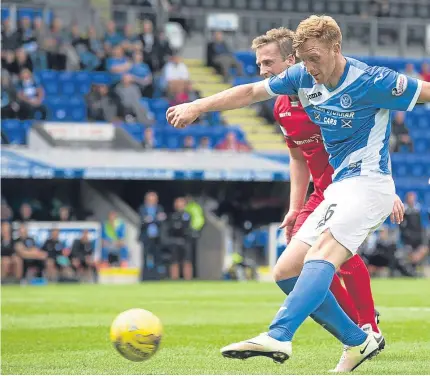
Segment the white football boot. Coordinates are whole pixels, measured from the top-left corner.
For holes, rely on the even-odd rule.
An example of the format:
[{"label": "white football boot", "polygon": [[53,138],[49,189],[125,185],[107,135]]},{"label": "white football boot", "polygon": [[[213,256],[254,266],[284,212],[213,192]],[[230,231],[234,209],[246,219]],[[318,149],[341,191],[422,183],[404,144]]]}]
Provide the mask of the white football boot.
[{"label": "white football boot", "polygon": [[370,324],[366,324],[361,327],[361,329],[367,334],[372,334],[378,344],[378,348],[380,352],[381,351],[385,348],[385,339],[382,334],[382,332],[379,328],[379,333],[373,331],[372,327]]},{"label": "white football boot", "polygon": [[236,343],[231,344],[221,349],[221,353],[224,357],[238,359],[246,359],[251,357],[260,356],[268,357],[279,363],[285,362],[292,354],[292,346],[291,341],[282,342],[270,337],[267,333],[263,333],[258,336],[251,339]]},{"label": "white football boot", "polygon": [[372,331],[367,337],[365,341],[361,345],[355,346],[344,346],[344,350],[340,360],[336,367],[332,372],[350,372],[357,368],[360,364],[369,359],[375,356],[379,351],[377,342],[374,337]]}]

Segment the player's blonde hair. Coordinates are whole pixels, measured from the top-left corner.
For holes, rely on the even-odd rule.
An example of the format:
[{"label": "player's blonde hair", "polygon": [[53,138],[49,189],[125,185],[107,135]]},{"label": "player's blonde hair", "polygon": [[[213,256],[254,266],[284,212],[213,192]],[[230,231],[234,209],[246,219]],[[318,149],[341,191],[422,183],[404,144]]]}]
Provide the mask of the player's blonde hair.
[{"label": "player's blonde hair", "polygon": [[281,28],[272,29],[268,31],[264,34],[255,38],[252,43],[252,48],[254,51],[263,46],[268,44],[273,43],[277,44],[281,53],[282,59],[286,60],[289,55],[294,55],[293,41],[294,35],[293,31],[284,27],[279,27]]},{"label": "player's blonde hair", "polygon": [[294,35],[293,46],[295,50],[299,49],[308,39],[317,39],[326,43],[327,45],[332,46],[337,43],[341,44],[342,40],[342,36],[340,28],[336,21],[332,17],[323,15],[319,16],[317,15],[313,15],[308,18],[300,22]]}]

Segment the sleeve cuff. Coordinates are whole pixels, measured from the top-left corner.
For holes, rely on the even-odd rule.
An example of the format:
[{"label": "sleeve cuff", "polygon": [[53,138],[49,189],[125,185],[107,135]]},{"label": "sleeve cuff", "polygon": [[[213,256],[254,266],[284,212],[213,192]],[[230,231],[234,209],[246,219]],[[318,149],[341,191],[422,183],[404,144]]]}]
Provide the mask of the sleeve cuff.
[{"label": "sleeve cuff", "polygon": [[410,103],[407,109],[407,111],[412,111],[416,104],[420,95],[422,87],[422,81],[418,79],[417,80],[417,88],[415,94]]},{"label": "sleeve cuff", "polygon": [[277,94],[273,92],[273,91],[270,86],[270,79],[266,79],[264,82],[264,86],[268,94],[273,97],[277,96]]}]

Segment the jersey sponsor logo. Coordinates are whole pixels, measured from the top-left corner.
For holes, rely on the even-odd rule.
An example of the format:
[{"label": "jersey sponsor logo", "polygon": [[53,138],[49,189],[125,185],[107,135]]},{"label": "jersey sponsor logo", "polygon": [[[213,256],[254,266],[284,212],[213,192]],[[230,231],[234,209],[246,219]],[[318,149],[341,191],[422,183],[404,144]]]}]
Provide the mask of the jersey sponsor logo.
[{"label": "jersey sponsor logo", "polygon": [[318,111],[322,112],[328,115],[337,117],[346,118],[354,118],[355,114],[355,112],[354,111],[350,112],[341,112],[335,111],[328,109],[322,108],[318,106],[314,106],[313,108]]},{"label": "jersey sponsor logo", "polygon": [[384,76],[383,77],[383,73],[380,73],[374,80],[374,84],[380,80],[382,80]]},{"label": "jersey sponsor logo", "polygon": [[337,125],[337,119],[335,119],[328,117],[324,117],[323,120],[324,124],[333,125]]},{"label": "jersey sponsor logo", "polygon": [[342,119],[341,120],[342,123],[341,128],[350,128],[348,129],[352,128],[352,120],[348,120]]},{"label": "jersey sponsor logo", "polygon": [[321,119],[321,114],[317,112],[315,112],[315,119],[316,121],[320,121]]},{"label": "jersey sponsor logo", "polygon": [[340,103],[343,108],[347,109],[347,108],[351,107],[352,103],[352,99],[350,95],[348,94],[343,94],[340,99]]},{"label": "jersey sponsor logo", "polygon": [[397,79],[395,88],[392,89],[392,95],[397,96],[401,96],[405,91],[407,87],[408,82],[407,77],[403,74],[399,74],[398,78]]},{"label": "jersey sponsor logo", "polygon": [[314,99],[319,97],[323,95],[322,94],[321,92],[317,92],[317,93],[308,94],[307,97],[308,100]]},{"label": "jersey sponsor logo", "polygon": [[313,143],[315,142],[318,143],[322,142],[322,138],[320,134],[315,134],[310,137],[310,138],[303,140],[293,140],[297,145],[301,145]]},{"label": "jersey sponsor logo", "polygon": [[291,112],[287,111],[288,112],[284,112],[279,114],[280,118],[282,118],[292,116]]}]

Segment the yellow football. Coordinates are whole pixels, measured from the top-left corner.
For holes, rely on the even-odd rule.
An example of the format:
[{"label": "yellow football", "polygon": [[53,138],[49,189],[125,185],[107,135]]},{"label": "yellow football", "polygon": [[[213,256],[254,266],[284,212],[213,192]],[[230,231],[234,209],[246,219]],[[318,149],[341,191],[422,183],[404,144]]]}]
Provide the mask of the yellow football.
[{"label": "yellow football", "polygon": [[125,358],[132,361],[143,361],[148,359],[156,353],[160,345],[163,330],[161,322],[157,316],[147,310],[135,308],[123,312],[116,317],[111,326],[110,333],[110,339],[117,351]]}]

